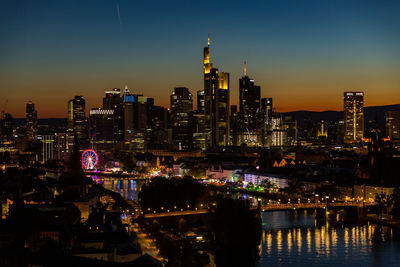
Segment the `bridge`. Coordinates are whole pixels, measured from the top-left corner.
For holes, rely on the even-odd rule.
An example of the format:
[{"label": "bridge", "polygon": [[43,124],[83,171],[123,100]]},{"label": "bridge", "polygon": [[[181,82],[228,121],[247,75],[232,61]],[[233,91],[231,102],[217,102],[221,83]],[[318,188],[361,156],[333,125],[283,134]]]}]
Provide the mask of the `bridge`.
[{"label": "bridge", "polygon": [[[284,204],[269,204],[261,206],[261,211],[264,212],[277,211],[300,210],[327,209],[327,203],[286,203]],[[146,213],[142,216],[147,219],[151,219],[171,217],[182,216],[195,215],[199,215],[208,213],[210,209],[198,209],[194,210],[169,211]],[[362,208],[364,205],[362,202],[338,202],[334,203],[329,203],[329,208],[336,208],[357,207]],[[375,205],[375,203],[365,203],[366,207]],[[251,210],[256,210],[256,207],[252,207]]]},{"label": "bridge", "polygon": [[183,211],[178,211],[168,212],[154,213],[150,213],[144,214],[144,218],[149,219],[153,219],[163,217],[172,217],[179,216],[196,215],[205,214],[209,212],[208,210],[187,210]]}]

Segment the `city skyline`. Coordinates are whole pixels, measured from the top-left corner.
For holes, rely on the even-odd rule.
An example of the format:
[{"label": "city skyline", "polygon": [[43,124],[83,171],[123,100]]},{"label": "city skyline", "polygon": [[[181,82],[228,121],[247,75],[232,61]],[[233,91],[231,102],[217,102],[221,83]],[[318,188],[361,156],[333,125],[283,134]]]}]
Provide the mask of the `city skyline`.
[{"label": "city skyline", "polygon": [[387,105],[400,103],[399,80],[396,70],[400,63],[398,25],[396,18],[400,3],[388,1],[382,4],[377,1],[336,1],[332,3],[322,3],[315,1],[304,3],[281,4],[275,1],[246,4],[235,2],[228,4],[216,3],[216,10],[223,8],[221,12],[200,13],[198,3],[155,3],[151,6],[143,3],[133,5],[127,1],[87,2],[32,3],[20,1],[16,4],[7,2],[3,11],[1,33],[5,38],[2,47],[0,70],[2,74],[0,81],[0,108],[8,100],[6,111],[16,118],[25,117],[25,103],[31,101],[35,103],[39,118],[67,117],[67,101],[77,95],[83,95],[87,104],[87,110],[101,106],[103,92],[115,87],[123,89],[126,84],[132,92],[155,98],[155,104],[169,107],[169,97],[175,87],[187,87],[193,95],[203,89],[202,66],[202,49],[207,43],[207,32],[210,31],[212,62],[221,69],[230,73],[230,104],[239,104],[239,78],[243,76],[243,61],[247,60],[247,73],[261,88],[261,97],[273,97],[277,112],[300,110],[343,110],[342,94],[346,91],[363,91],[365,95],[365,106]]}]

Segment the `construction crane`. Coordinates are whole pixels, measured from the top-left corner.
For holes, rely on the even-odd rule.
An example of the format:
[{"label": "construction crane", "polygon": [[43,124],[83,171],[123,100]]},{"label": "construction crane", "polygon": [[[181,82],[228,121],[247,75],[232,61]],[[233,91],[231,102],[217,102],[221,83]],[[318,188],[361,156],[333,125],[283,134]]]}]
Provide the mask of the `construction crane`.
[{"label": "construction crane", "polygon": [[3,104],[2,115],[2,119],[4,117],[5,111],[8,103],[8,99],[6,99],[4,105]]}]

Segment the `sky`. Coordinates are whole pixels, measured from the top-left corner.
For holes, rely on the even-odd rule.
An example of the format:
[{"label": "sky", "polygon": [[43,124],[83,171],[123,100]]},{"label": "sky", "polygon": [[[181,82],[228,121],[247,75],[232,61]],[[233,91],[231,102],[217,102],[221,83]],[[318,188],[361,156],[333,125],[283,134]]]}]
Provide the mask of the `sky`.
[{"label": "sky", "polygon": [[343,92],[355,90],[365,91],[365,106],[396,104],[400,102],[400,1],[380,0],[306,0],[222,1],[151,1],[115,0],[58,0],[44,1],[0,0],[0,110],[8,99],[5,111],[17,117],[25,117],[25,103],[30,100],[34,102],[40,118],[67,117],[67,101],[75,95],[83,95],[86,100],[87,108],[101,107],[104,91],[116,87],[123,89],[127,85],[132,92],[155,98],[155,105],[169,106],[169,97],[174,87],[185,86],[195,95],[197,90],[203,89],[202,48],[207,45],[207,33],[210,32],[211,42],[210,50],[211,60],[218,69],[230,73],[231,104],[238,104],[238,80],[243,74],[243,61],[247,60],[247,73],[261,88],[263,97],[273,97],[274,107],[278,112],[301,110],[341,110],[343,106]]}]

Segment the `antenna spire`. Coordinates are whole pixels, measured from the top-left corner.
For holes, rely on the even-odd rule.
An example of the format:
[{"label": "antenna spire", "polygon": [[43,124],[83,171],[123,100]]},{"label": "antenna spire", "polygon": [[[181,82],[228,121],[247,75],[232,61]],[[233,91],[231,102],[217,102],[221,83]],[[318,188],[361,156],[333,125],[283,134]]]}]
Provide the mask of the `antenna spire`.
[{"label": "antenna spire", "polygon": [[208,46],[210,46],[210,32],[208,32]]},{"label": "antenna spire", "polygon": [[248,75],[247,74],[246,67],[246,59],[244,62],[244,76]]}]

